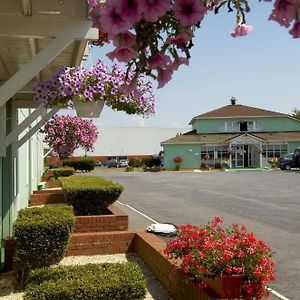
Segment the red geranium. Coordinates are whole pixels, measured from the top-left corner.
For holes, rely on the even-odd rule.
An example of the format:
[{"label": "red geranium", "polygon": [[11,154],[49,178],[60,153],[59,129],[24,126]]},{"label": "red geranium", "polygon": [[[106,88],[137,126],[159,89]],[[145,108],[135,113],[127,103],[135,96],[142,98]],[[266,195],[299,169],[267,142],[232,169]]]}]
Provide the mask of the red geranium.
[{"label": "red geranium", "polygon": [[243,275],[243,281],[242,292],[244,299],[249,300],[254,299],[258,300],[261,299],[269,294],[266,288],[267,283],[274,280],[275,276],[273,272],[274,263],[270,258],[273,254],[270,248],[268,248],[262,240],[257,240],[252,232],[247,232],[245,226],[238,226],[237,223],[226,229],[220,226],[223,221],[219,218],[215,218],[212,222],[203,227],[199,226],[183,225],[178,228],[178,236],[175,240],[168,242],[167,246],[164,252],[169,258],[173,258],[182,260],[180,266],[183,272],[191,279],[197,282],[200,287],[205,287],[208,279],[212,279],[224,275],[238,274]]}]

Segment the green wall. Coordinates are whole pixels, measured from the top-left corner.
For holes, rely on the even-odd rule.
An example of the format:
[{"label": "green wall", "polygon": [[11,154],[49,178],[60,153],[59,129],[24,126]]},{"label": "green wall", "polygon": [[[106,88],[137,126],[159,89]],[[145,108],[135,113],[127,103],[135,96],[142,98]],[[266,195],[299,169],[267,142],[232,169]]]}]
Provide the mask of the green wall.
[{"label": "green wall", "polygon": [[[12,172],[13,168],[12,159],[12,145],[6,148],[6,156],[1,158],[1,170],[0,170],[2,174],[1,178],[0,201],[1,210],[0,208],[1,218],[1,230],[0,235],[1,241],[0,262],[2,268],[4,261],[4,241],[3,239],[11,235],[12,229],[11,213],[12,193]],[[8,101],[6,105],[6,135],[10,132],[12,128],[12,102]]]},{"label": "green wall", "polygon": [[288,145],[288,153],[293,153],[295,149],[300,148],[300,141],[296,142],[289,142]]},{"label": "green wall", "polygon": [[[262,131],[300,131],[300,120],[296,120],[288,117],[270,117],[268,118],[259,117],[255,118],[242,118],[242,121],[262,121]],[[241,118],[236,118],[238,119],[232,118],[220,119],[210,119],[196,120],[193,124],[193,128],[196,129],[197,133],[217,133],[220,122],[229,121],[237,121],[241,120]]]},{"label": "green wall", "polygon": [[164,167],[168,170],[174,170],[176,165],[173,161],[175,157],[179,156],[182,158],[182,162],[180,164],[180,168],[183,169],[195,169],[195,165],[196,166],[200,167],[200,145],[198,144],[172,144],[168,145],[164,145]]}]

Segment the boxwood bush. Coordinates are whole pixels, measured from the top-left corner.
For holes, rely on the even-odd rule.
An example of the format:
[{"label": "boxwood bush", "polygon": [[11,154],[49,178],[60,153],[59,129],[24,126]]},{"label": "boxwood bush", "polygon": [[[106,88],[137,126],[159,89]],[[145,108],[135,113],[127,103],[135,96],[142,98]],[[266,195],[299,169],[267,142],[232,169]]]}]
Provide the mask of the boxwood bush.
[{"label": "boxwood bush", "polygon": [[55,178],[56,179],[58,179],[58,177],[68,177],[75,174],[75,169],[72,167],[66,167],[62,168],[55,168],[50,171],[52,171]]},{"label": "boxwood bush", "polygon": [[89,264],[81,266],[75,266],[48,268],[39,269],[31,272],[27,280],[24,300],[50,299],[63,300],[89,300],[93,299],[102,300],[125,300],[144,299],[146,292],[146,282],[137,264],[132,262],[127,263],[105,264]]},{"label": "boxwood bush", "polygon": [[115,202],[118,198],[123,190],[123,188],[120,184],[110,181],[106,180],[102,177],[94,176],[73,176],[69,177],[60,178],[60,180],[66,201],[73,206],[74,211],[75,215],[97,215],[102,214],[106,212],[106,207]]},{"label": "boxwood bush", "polygon": [[74,225],[75,219],[72,209],[69,205],[61,204],[54,205],[47,205],[43,207],[36,207],[21,209],[14,224],[15,251],[14,256],[14,269],[21,285],[28,274],[30,270],[50,265],[59,262],[63,257]]},{"label": "boxwood bush", "polygon": [[63,167],[67,166],[71,167],[75,169],[75,171],[79,170],[80,171],[90,171],[95,169],[95,161],[93,158],[85,157],[84,158],[76,159],[71,159],[63,160]]}]

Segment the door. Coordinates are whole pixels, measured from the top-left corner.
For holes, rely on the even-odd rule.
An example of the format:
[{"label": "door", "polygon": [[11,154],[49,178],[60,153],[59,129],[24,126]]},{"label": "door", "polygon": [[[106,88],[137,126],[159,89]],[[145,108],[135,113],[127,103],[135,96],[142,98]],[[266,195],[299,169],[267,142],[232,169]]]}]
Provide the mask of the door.
[{"label": "door", "polygon": [[244,145],[237,145],[236,150],[236,167],[244,167]]}]

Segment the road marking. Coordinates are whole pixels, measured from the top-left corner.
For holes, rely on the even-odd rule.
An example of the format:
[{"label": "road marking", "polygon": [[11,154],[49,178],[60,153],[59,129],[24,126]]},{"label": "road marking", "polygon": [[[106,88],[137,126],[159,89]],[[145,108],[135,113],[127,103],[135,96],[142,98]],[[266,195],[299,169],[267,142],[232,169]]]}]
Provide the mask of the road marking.
[{"label": "road marking", "polygon": [[157,224],[159,223],[155,220],[146,215],[132,207],[130,205],[124,204],[119,201],[116,201],[119,203],[124,206],[125,206],[141,215],[151,221]]},{"label": "road marking", "polygon": [[282,295],[276,291],[268,287],[267,290],[279,298],[283,300],[290,300],[290,299]]},{"label": "road marking", "polygon": [[[123,203],[119,201],[116,201],[120,204],[127,207],[132,210],[136,212],[149,220],[157,224],[158,224],[158,222],[150,217],[141,212],[137,210],[131,206]],[[282,295],[276,291],[268,287],[267,290],[279,298],[283,300],[290,300],[290,299]]]}]

